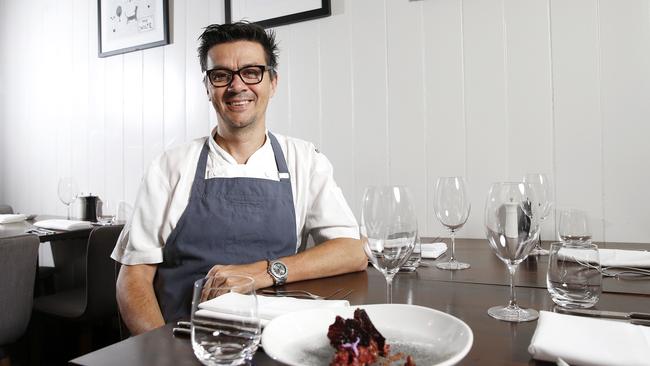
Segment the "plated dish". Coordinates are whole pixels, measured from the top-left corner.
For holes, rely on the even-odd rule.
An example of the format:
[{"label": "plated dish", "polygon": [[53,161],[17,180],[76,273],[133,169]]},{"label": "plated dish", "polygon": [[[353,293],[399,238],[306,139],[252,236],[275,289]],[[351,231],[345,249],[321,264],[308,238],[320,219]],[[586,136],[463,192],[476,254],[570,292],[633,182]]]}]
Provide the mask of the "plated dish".
[{"label": "plated dish", "polygon": [[285,314],[274,319],[267,325],[262,335],[262,346],[269,357],[289,365],[301,366],[303,365],[328,366],[335,352],[327,337],[328,328],[337,315],[347,318],[352,317],[355,309],[360,308],[365,310],[376,327],[385,337],[393,351],[411,355],[418,366],[444,366],[456,364],[470,351],[473,341],[473,333],[467,324],[455,317],[440,311],[425,307],[402,304],[379,304],[375,305],[352,306],[344,308],[323,308]]}]

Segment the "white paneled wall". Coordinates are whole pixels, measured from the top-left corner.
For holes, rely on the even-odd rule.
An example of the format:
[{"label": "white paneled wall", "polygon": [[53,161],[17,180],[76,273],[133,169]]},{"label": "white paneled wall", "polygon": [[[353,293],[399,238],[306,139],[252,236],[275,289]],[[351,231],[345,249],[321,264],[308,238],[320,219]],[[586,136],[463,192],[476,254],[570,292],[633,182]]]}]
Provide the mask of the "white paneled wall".
[{"label": "white paneled wall", "polygon": [[[553,176],[557,207],[579,207],[589,211],[596,240],[650,242],[650,142],[650,0],[332,0],[333,16],[276,28],[280,48],[279,87],[267,114],[271,130],[313,141],[331,159],[338,182],[356,214],[364,187],[371,184],[408,184],[417,198],[417,209],[424,235],[444,234],[431,209],[434,181],[438,176],[463,175],[468,179],[473,206],[469,221],[460,236],[483,237],[483,204],[490,182],[518,179],[526,172],[542,171]],[[97,2],[85,0],[0,0],[0,202],[10,203],[20,212],[63,214],[66,208],[57,200],[56,187],[59,176],[74,175],[82,191],[96,193],[108,201],[134,201],[142,173],[151,159],[163,150],[207,134],[216,121],[203,88],[196,51],[198,35],[207,24],[221,22],[224,15],[221,0],[170,0],[172,45],[101,59],[97,57]],[[552,238],[555,227],[553,216],[544,227],[543,238]]]}]

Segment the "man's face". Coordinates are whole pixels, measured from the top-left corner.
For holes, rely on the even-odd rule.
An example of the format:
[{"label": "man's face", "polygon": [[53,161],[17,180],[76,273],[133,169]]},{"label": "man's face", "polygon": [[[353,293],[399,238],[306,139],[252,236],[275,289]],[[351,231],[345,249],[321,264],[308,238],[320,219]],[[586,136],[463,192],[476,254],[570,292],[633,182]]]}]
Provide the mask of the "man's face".
[{"label": "man's face", "polygon": [[[271,79],[269,71],[265,71],[262,80],[259,84],[251,85],[246,85],[238,75],[233,75],[233,79],[229,86],[215,87],[206,79],[206,86],[209,98],[218,116],[219,122],[224,128],[235,129],[258,126],[265,128],[265,114],[269,100],[274,94],[277,83],[277,78]],[[207,69],[222,68],[234,71],[250,65],[266,65],[265,53],[263,48],[259,43],[248,41],[237,41],[215,45],[209,50],[207,56]]]}]

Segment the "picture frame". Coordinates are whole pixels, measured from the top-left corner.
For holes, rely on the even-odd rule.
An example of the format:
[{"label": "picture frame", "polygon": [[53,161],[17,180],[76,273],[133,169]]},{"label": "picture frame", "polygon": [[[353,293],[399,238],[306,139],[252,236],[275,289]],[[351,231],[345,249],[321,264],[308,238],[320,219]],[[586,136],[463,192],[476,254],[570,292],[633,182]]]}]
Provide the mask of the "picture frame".
[{"label": "picture frame", "polygon": [[229,24],[237,21],[244,20],[257,24],[265,28],[274,27],[329,16],[331,15],[331,0],[284,0],[280,1],[256,0],[225,0],[225,22]]},{"label": "picture frame", "polygon": [[98,12],[98,57],[106,57],[170,44],[169,25],[169,13],[168,0],[97,0]]}]

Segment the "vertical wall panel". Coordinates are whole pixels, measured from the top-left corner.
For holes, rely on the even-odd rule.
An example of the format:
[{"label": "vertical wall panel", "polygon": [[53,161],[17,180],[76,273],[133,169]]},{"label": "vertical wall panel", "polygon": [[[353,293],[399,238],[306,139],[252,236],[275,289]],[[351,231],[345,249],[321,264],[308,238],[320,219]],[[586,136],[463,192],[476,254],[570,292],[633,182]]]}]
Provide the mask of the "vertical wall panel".
[{"label": "vertical wall panel", "polygon": [[467,172],[472,208],[468,221],[460,235],[470,237],[484,237],[483,212],[486,198],[491,182],[508,180],[508,138],[508,124],[506,109],[506,95],[504,47],[503,5],[502,0],[463,0],[463,20],[465,67],[465,108],[467,123]]},{"label": "vertical wall panel", "polygon": [[170,3],[170,14],[172,21],[172,44],[164,47],[164,84],[163,88],[164,98],[162,105],[164,109],[164,149],[168,149],[181,144],[186,141],[186,124],[185,120],[186,116],[185,64],[186,40],[186,2],[180,2],[174,1]]},{"label": "vertical wall panel", "polygon": [[185,76],[186,104],[185,108],[186,112],[187,140],[205,136],[209,134],[210,122],[207,107],[208,103],[205,86],[202,82],[202,75],[198,57],[197,58],[198,37],[209,23],[209,4],[210,0],[195,0],[187,3],[186,20],[186,27]]},{"label": "vertical wall panel", "polygon": [[628,1],[600,0],[600,24],[601,56],[602,64],[601,91],[603,131],[603,182],[604,226],[605,240],[644,241],[650,237],[650,213],[647,209],[650,205],[650,196],[647,192],[650,179],[650,147],[647,130],[650,119],[650,20],[650,2],[646,0],[632,0]]},{"label": "vertical wall panel", "polygon": [[[104,180],[101,185],[88,187],[87,190],[93,193],[104,192],[104,197],[111,202],[123,199],[124,195],[124,123],[125,106],[124,79],[126,76],[124,72],[124,61],[127,55],[121,55],[107,58],[105,66],[105,72],[107,76],[105,86],[104,133],[104,160],[98,162],[103,164],[104,170],[103,174]],[[110,77],[110,75],[118,75],[118,77]]]},{"label": "vertical wall panel", "polygon": [[464,101],[462,31],[462,2],[455,0],[446,0],[442,1],[423,1],[424,60],[425,100],[426,112],[425,116],[426,132],[425,150],[427,175],[425,180],[427,194],[425,223],[421,223],[420,228],[424,234],[433,236],[448,235],[441,224],[437,221],[433,207],[433,200],[436,179],[441,176],[465,176],[466,172],[465,117],[463,99]]},{"label": "vertical wall panel", "polygon": [[[134,204],[137,190],[143,171],[143,93],[143,53],[139,51],[124,55],[124,81],[123,85],[124,97],[124,106],[123,117],[124,121],[123,134],[123,157],[124,175],[123,182],[124,190],[123,195],[117,199],[122,200]],[[115,213],[116,203],[115,198],[113,202],[109,202],[108,208]]]},{"label": "vertical wall panel", "polygon": [[[505,10],[507,85],[507,107],[509,154],[509,180],[519,180],[527,173],[546,173],[553,181],[553,118],[550,57],[548,5],[547,1],[529,0],[504,0]],[[542,239],[555,239],[555,216],[551,214],[542,226]]]},{"label": "vertical wall panel", "polygon": [[[333,1],[333,15],[323,20],[321,24],[320,43],[320,57],[321,101],[322,140],[321,151],[327,156],[334,168],[334,175],[338,185],[343,191],[348,202],[356,199],[351,195],[354,191],[354,136],[352,86],[352,75],[350,61],[350,46],[349,13],[344,12],[344,1]],[[330,71],[337,70],[336,74]]]},{"label": "vertical wall panel", "polygon": [[152,160],[164,150],[164,110],[163,106],[164,96],[164,47],[148,49],[143,51],[142,89],[143,139],[143,172],[147,168]]},{"label": "vertical wall panel", "polygon": [[303,22],[292,25],[291,38],[291,49],[289,53],[289,62],[291,67],[288,71],[291,79],[296,81],[291,84],[290,93],[292,113],[292,126],[290,134],[296,137],[312,142],[319,148],[321,142],[320,109],[321,87],[319,78],[320,60],[319,40],[320,36],[320,24],[316,22]]},{"label": "vertical wall panel", "polygon": [[602,214],[603,201],[602,142],[602,122],[600,112],[600,103],[598,25],[598,3],[590,0],[583,0],[570,2],[551,0],[551,42],[553,59],[552,63],[555,107],[555,167],[557,208],[577,207],[588,211],[592,219],[591,225],[595,240],[603,240]]},{"label": "vertical wall panel", "polygon": [[386,5],[388,37],[387,35],[388,101],[389,169],[389,178],[391,184],[408,186],[415,200],[415,207],[418,217],[425,217],[426,199],[425,139],[426,133],[424,121],[424,77],[427,71],[423,66],[422,6],[421,2],[401,2],[387,1]]},{"label": "vertical wall panel", "polygon": [[[87,137],[88,132],[89,105],[86,98],[89,94],[89,39],[91,35],[88,31],[90,22],[89,17],[75,16],[72,19],[72,72],[68,82],[74,87],[70,97],[74,100],[82,102],[72,104],[71,123],[71,141],[73,152],[71,156],[71,174],[78,182],[81,187],[88,187],[88,169],[90,162],[88,158],[88,148],[89,142]],[[72,4],[72,14],[89,14],[89,2],[85,0],[74,0]]]},{"label": "vertical wall panel", "polygon": [[354,138],[355,190],[352,196],[351,206],[359,218],[360,204],[365,186],[388,184],[388,159],[387,112],[386,108],[387,98],[387,87],[385,1],[381,2],[373,0],[356,0],[346,3],[350,13],[351,45],[355,134]]}]

